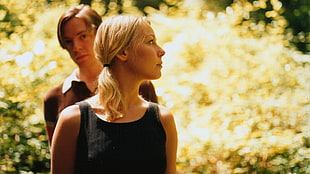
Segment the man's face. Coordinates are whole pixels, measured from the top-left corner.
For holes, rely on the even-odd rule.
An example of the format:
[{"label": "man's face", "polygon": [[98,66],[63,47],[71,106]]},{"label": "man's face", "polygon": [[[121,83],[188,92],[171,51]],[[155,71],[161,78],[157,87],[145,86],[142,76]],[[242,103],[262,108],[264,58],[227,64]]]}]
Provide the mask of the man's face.
[{"label": "man's face", "polygon": [[63,35],[64,40],[66,48],[68,51],[70,55],[73,60],[79,67],[84,66],[84,64],[89,64],[86,62],[90,62],[95,60],[94,52],[93,51],[93,47],[95,36],[94,32],[93,32],[88,29],[84,20],[79,18],[74,17],[68,21],[64,24]]}]

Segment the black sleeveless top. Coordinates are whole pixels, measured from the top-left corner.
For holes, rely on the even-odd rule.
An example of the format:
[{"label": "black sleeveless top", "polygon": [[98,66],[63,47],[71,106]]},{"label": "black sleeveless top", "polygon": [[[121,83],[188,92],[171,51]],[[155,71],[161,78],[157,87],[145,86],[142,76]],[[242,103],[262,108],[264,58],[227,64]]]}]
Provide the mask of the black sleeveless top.
[{"label": "black sleeveless top", "polygon": [[81,113],[81,118],[80,131],[78,137],[75,170],[77,174],[158,174],[164,174],[166,169],[166,150],[165,152],[166,135],[159,118],[158,108],[157,104],[150,102],[148,107],[143,117],[136,121],[125,123],[112,123],[106,122],[98,118],[93,110],[87,102],[80,102],[78,103]]}]

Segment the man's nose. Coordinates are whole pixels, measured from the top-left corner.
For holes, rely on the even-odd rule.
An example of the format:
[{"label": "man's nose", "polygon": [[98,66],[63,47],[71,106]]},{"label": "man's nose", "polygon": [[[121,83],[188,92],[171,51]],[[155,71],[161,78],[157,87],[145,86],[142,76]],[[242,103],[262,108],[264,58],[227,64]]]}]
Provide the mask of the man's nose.
[{"label": "man's nose", "polygon": [[82,47],[82,43],[80,41],[76,40],[74,40],[73,43],[73,50],[75,51],[79,51]]}]

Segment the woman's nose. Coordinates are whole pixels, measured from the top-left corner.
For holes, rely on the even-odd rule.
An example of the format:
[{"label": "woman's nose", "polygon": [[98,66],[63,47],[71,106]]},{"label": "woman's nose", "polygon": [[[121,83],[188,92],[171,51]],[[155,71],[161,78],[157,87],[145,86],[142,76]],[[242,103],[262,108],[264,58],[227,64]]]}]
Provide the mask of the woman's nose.
[{"label": "woman's nose", "polygon": [[160,57],[164,56],[166,52],[159,46],[159,50],[158,53]]}]

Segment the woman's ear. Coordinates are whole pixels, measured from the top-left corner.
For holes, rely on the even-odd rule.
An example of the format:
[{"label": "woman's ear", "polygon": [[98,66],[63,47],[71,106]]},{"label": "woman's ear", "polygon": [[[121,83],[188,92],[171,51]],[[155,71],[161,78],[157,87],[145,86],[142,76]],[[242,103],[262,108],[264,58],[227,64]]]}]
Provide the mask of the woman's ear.
[{"label": "woman's ear", "polygon": [[123,61],[127,61],[128,57],[128,54],[126,49],[121,51],[115,56],[120,60]]}]

